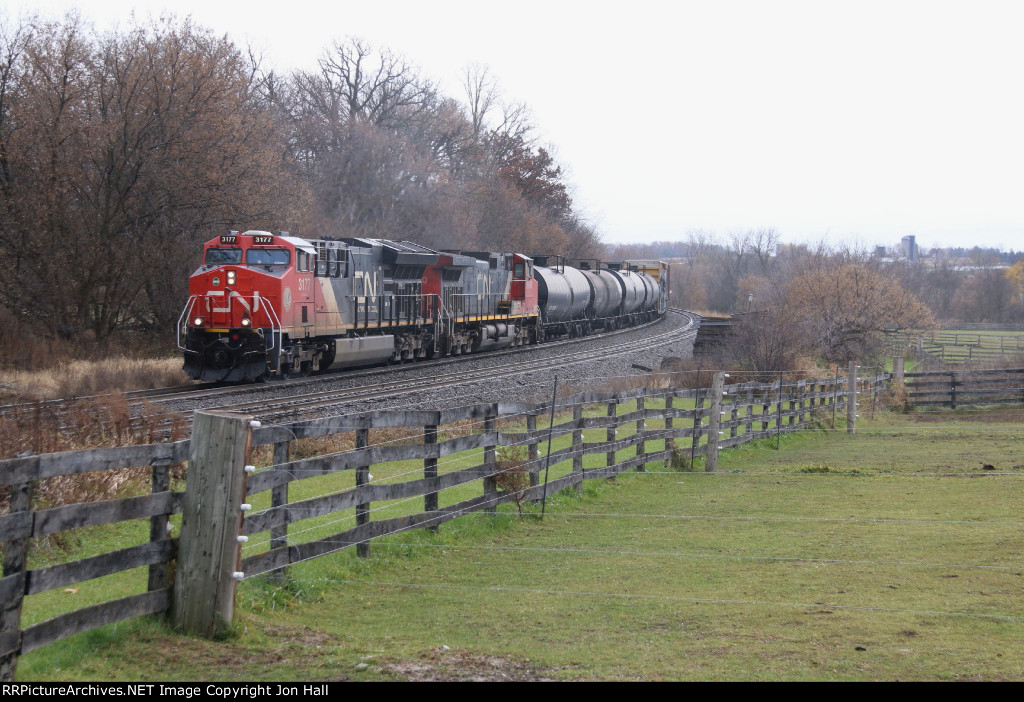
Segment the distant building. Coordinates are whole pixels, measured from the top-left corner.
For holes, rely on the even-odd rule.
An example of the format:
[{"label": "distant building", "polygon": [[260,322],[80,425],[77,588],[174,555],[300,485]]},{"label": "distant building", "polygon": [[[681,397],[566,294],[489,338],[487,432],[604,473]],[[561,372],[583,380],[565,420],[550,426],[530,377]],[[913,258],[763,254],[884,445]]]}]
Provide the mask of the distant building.
[{"label": "distant building", "polygon": [[911,261],[916,261],[918,252],[914,235],[908,235],[901,238],[901,252],[903,257]]}]

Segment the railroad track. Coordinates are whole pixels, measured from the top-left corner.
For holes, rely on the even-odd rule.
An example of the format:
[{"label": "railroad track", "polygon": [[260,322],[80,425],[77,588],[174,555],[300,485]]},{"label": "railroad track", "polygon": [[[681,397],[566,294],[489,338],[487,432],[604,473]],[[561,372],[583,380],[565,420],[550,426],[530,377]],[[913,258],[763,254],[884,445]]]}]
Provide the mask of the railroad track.
[{"label": "railroad track", "polygon": [[[148,422],[172,422],[168,415],[190,421],[194,407],[166,409],[152,416],[146,405],[168,405],[182,403],[206,408],[250,413],[265,422],[289,420],[333,406],[393,397],[440,388],[553,369],[636,352],[639,346],[634,340],[578,351],[570,350],[581,342],[614,337],[658,324],[659,320],[648,324],[584,338],[550,342],[540,345],[398,365],[384,369],[346,370],[254,385],[194,384],[121,393],[123,398],[132,403],[135,420],[142,424]],[[647,338],[643,342],[644,348],[669,344],[695,335],[698,325],[697,318],[682,310],[670,309],[670,313],[686,317],[686,325]],[[60,417],[68,401],[52,400],[43,402],[0,406],[0,416],[14,412],[44,408]],[[333,380],[351,381],[365,378],[371,381],[383,374],[389,376],[382,382],[371,382],[359,386],[324,390],[322,385]],[[534,351],[548,351],[561,347],[567,349],[556,359],[545,353],[542,359],[522,360],[515,357]],[[464,361],[499,362],[478,370],[460,370],[456,367]],[[456,366],[451,372],[436,372],[425,378],[407,376],[418,375],[428,368],[441,370],[446,366]],[[77,401],[102,401],[112,395],[73,398]],[[279,394],[282,389],[299,391],[285,398],[265,396]],[[317,385],[316,391],[303,392],[302,387]],[[498,359],[512,359],[506,364]],[[264,396],[252,400],[254,394]]]},{"label": "railroad track", "polygon": [[[477,370],[460,370],[419,379],[394,380],[336,391],[319,392],[296,395],[269,404],[265,401],[237,403],[211,408],[248,413],[265,422],[272,422],[332,406],[388,398],[451,386],[556,369],[577,364],[637,352],[635,340],[589,350],[567,353],[555,360],[548,358],[517,362],[507,366],[494,366]],[[697,321],[691,316],[687,326],[649,337],[644,342],[645,349],[675,343],[696,334]]]}]

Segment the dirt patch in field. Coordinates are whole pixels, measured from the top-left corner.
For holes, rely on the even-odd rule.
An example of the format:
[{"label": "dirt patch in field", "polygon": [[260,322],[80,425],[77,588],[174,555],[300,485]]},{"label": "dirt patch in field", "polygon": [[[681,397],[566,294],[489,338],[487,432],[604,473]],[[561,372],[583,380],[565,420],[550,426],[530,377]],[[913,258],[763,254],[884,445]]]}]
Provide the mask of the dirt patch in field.
[{"label": "dirt patch in field", "polygon": [[479,655],[440,649],[433,649],[421,656],[419,660],[380,664],[382,669],[411,681],[420,682],[487,682],[510,681],[552,681],[556,679],[549,675],[550,671],[532,666],[528,660],[522,661],[494,656]]}]

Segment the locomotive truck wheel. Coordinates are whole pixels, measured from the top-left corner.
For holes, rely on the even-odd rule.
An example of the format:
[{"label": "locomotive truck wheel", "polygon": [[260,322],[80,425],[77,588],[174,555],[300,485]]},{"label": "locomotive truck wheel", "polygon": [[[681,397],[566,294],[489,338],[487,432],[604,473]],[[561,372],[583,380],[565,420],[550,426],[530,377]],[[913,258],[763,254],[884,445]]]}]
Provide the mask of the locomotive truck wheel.
[{"label": "locomotive truck wheel", "polygon": [[309,377],[312,372],[312,361],[303,361],[300,365],[300,372],[303,377]]}]

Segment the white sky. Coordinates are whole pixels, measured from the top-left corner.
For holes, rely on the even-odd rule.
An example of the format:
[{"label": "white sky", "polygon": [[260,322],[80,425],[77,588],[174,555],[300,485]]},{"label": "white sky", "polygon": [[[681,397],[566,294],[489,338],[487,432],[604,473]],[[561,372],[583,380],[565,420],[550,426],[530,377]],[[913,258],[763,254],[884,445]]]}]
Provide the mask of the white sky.
[{"label": "white sky", "polygon": [[[142,18],[168,9],[238,41],[261,47],[272,67],[310,69],[332,39],[357,36],[405,55],[453,97],[462,98],[458,80],[466,64],[488,65],[509,99],[529,104],[542,137],[568,172],[576,204],[610,242],[678,239],[701,227],[722,237],[748,228],[775,227],[787,242],[820,241],[896,245],[903,234],[916,234],[920,246],[979,245],[1024,250],[1024,3],[1014,0],[853,0],[700,0],[615,3],[521,0],[515,3],[451,0],[298,3],[224,0],[38,0],[31,5],[50,17],[75,4],[100,28],[127,21],[133,7]],[[1,0],[16,15],[23,0]]]}]

